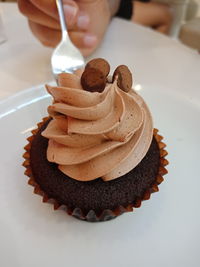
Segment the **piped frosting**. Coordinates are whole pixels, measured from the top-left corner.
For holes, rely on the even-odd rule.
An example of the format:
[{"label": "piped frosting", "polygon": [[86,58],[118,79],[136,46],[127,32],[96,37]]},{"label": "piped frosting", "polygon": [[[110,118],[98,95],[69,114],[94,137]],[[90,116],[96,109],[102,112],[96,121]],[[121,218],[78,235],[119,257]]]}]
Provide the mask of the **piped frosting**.
[{"label": "piped frosting", "polygon": [[142,98],[133,90],[126,92],[122,91],[118,86],[116,80],[112,83],[107,83],[103,92],[89,92],[82,89],[80,81],[80,75],[72,74],[62,74],[59,80],[59,86],[54,87],[47,85],[47,91],[53,96],[53,103],[48,107],[48,111],[52,119],[41,135],[49,139],[47,154],[48,161],[58,164],[58,168],[65,174],[74,179],[81,181],[90,181],[101,177],[105,181],[113,180],[125,174],[137,166],[146,154],[151,144],[153,133],[153,125],[151,115],[147,106]]}]

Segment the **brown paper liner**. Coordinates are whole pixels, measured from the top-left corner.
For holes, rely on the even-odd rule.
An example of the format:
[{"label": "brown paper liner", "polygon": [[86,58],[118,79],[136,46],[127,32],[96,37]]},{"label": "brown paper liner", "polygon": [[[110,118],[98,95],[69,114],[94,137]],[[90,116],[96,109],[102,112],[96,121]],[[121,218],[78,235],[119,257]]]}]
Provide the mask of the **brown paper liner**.
[{"label": "brown paper liner", "polygon": [[76,208],[72,210],[66,206],[59,203],[54,199],[48,197],[48,195],[44,192],[42,190],[39,185],[35,181],[32,172],[30,164],[30,150],[33,139],[36,134],[40,128],[50,117],[45,117],[47,118],[43,118],[43,121],[37,124],[38,128],[31,131],[33,136],[27,137],[28,143],[24,148],[26,152],[23,155],[24,160],[23,165],[26,169],[24,173],[26,175],[29,177],[28,184],[34,187],[34,193],[42,196],[43,202],[53,203],[54,211],[62,207],[68,214],[73,216],[79,219],[84,220],[91,222],[96,222],[109,220],[114,218],[126,212],[132,212],[136,208],[140,208],[142,201],[150,199],[152,193],[159,191],[158,185],[162,183],[164,180],[163,176],[168,173],[167,169],[165,168],[169,163],[167,159],[165,159],[168,153],[165,149],[166,145],[162,141],[163,137],[158,134],[158,129],[154,129],[153,133],[156,140],[158,144],[160,151],[160,165],[157,177],[156,178],[156,182],[147,190],[145,192],[142,198],[138,198],[133,204],[129,204],[127,207],[121,206],[118,207],[114,210],[107,209],[102,211],[101,214],[96,214],[94,210],[91,210],[85,215],[80,208]]}]

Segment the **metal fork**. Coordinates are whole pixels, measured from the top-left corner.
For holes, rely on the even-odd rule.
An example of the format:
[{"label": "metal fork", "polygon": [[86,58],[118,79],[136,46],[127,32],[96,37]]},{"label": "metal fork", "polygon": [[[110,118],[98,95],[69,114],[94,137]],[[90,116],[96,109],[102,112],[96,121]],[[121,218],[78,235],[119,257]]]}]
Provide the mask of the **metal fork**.
[{"label": "metal fork", "polygon": [[51,60],[52,70],[55,77],[56,79],[58,74],[63,72],[72,73],[77,69],[78,69],[84,66],[85,62],[83,57],[79,50],[73,45],[69,37],[67,30],[64,13],[62,0],[56,0],[57,7],[59,15],[61,28],[62,32],[62,39],[61,41],[55,49],[52,55]]}]

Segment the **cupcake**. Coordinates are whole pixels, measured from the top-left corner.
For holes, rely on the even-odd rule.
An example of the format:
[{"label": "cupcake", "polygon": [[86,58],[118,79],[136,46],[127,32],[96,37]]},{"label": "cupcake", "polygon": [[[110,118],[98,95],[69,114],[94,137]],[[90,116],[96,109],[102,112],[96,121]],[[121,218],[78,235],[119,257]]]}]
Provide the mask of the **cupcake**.
[{"label": "cupcake", "polygon": [[167,172],[165,166],[169,163],[165,158],[166,154],[165,145],[162,141],[163,137],[158,134],[158,130],[153,128],[152,118],[149,110],[143,99],[132,88],[132,74],[125,65],[118,66],[112,76],[108,76],[111,68],[105,59],[94,59],[88,63],[83,71],[79,70],[73,74],[63,73],[58,76],[58,86],[46,86],[48,92],[53,98],[52,104],[48,108],[49,116],[41,121],[28,139],[28,143],[25,148],[24,159],[25,174],[29,177],[28,183],[35,187],[33,192],[43,196],[43,202],[53,202],[55,208],[64,207],[68,214],[83,220],[96,222],[109,220],[141,206],[141,202],[150,198],[151,193],[158,191],[158,185],[163,181],[163,177]]}]

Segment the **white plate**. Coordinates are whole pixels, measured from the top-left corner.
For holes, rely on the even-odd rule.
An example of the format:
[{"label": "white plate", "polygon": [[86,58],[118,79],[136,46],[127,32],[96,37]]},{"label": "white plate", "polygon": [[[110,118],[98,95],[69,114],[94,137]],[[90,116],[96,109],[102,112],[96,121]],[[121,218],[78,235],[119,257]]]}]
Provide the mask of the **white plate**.
[{"label": "white plate", "polygon": [[39,88],[25,91],[0,103],[0,138],[1,158],[0,171],[1,175],[0,184],[0,266],[5,267],[45,266],[52,267],[58,266],[89,267],[111,266],[120,267],[139,266],[169,267],[174,266],[179,267],[200,267],[200,216],[199,199],[200,177],[199,173],[200,105],[198,100],[191,102],[190,99],[178,93],[150,88],[141,91],[149,105],[153,114],[155,125],[165,137],[164,141],[168,144],[169,158],[170,164],[168,168],[169,174],[165,176],[165,181],[160,187],[160,192],[153,194],[150,200],[143,203],[141,208],[132,213],[128,213],[108,222],[100,223],[91,223],[83,222],[69,216],[62,211],[53,211],[52,205],[42,203],[41,197],[33,194],[33,188],[27,184],[27,178],[23,173],[22,160],[23,148],[26,143],[26,137],[30,135],[30,131],[46,114],[46,108],[51,99],[40,86]]}]

